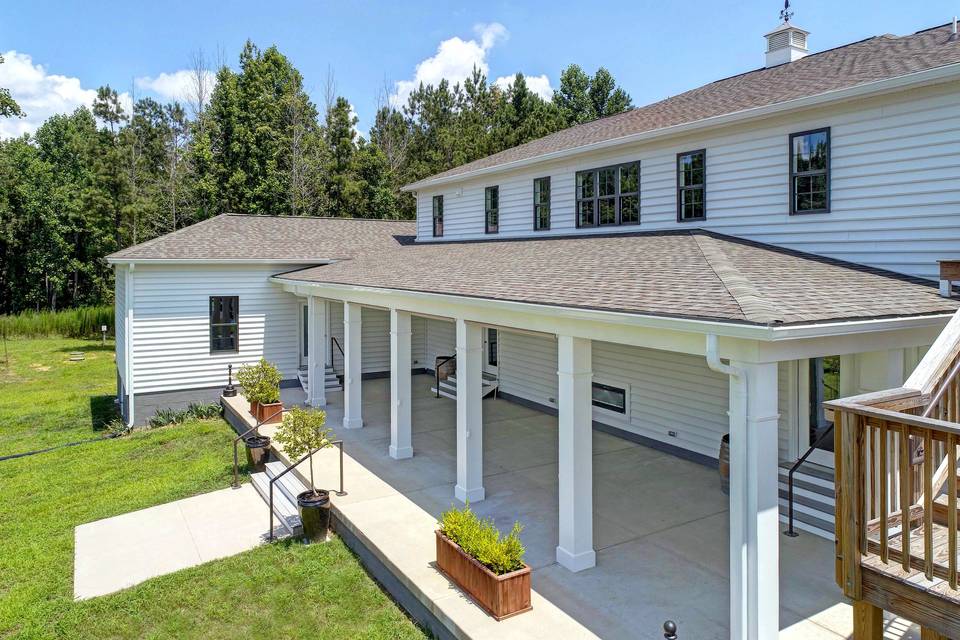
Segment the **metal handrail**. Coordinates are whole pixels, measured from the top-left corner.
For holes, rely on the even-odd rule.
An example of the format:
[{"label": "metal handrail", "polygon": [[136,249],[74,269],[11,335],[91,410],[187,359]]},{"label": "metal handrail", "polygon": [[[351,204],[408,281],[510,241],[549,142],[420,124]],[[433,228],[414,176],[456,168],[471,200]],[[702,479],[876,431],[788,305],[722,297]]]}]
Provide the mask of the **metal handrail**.
[{"label": "metal handrail", "polygon": [[340,351],[341,355],[345,357],[345,354],[343,349],[336,337],[332,336],[331,337],[331,345],[336,346],[339,351]]},{"label": "metal handrail", "polygon": [[835,423],[831,423],[828,427],[807,450],[791,467],[788,474],[788,529],[784,534],[789,537],[796,537],[800,534],[794,530],[794,475],[798,468],[803,465],[812,452],[819,447],[833,431]]},{"label": "metal handrail", "polygon": [[448,356],[439,359],[435,364],[435,380],[436,398],[440,398],[440,367],[452,360],[456,360],[456,354]]},{"label": "metal handrail", "polygon": [[238,442],[252,432],[256,432],[261,426],[279,414],[283,412],[283,407],[265,418],[257,422],[255,426],[247,430],[238,436],[233,441],[233,450],[234,464],[233,471],[234,479],[232,487],[236,489],[240,487],[238,469]]},{"label": "metal handrail", "polygon": [[[309,458],[315,453],[326,447],[321,447],[316,449],[312,449],[300,459],[288,467],[269,481],[269,539],[271,542],[274,538],[273,532],[274,528],[274,483],[297,466]],[[339,449],[339,474],[340,488],[335,494],[341,496],[346,495],[343,483],[343,440],[337,440],[329,443],[329,446],[337,446]],[[311,490],[316,490],[312,486]]]}]

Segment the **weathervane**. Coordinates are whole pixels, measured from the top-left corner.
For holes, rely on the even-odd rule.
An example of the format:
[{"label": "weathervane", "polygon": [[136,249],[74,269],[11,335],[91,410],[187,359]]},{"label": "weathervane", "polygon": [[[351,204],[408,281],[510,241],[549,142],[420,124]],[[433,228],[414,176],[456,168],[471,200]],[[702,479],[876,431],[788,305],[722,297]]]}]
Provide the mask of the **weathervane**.
[{"label": "weathervane", "polygon": [[790,4],[789,0],[784,0],[784,7],[780,13],[780,17],[784,23],[787,23],[794,14],[790,10]]}]

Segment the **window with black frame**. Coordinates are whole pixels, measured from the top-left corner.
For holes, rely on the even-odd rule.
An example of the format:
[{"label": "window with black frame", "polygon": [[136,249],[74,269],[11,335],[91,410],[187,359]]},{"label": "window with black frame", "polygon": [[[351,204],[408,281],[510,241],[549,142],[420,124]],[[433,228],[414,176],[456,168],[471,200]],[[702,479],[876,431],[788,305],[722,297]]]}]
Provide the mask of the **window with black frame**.
[{"label": "window with black frame", "polygon": [[433,232],[434,237],[443,237],[443,195],[437,195],[432,197],[432,210]]},{"label": "window with black frame", "polygon": [[626,414],[626,389],[593,381],[592,386],[592,404],[597,407],[618,413]]},{"label": "window with black frame", "polygon": [[576,176],[576,223],[578,227],[585,228],[603,226],[636,224],[640,221],[639,176],[640,166],[638,161],[619,165],[578,172]]},{"label": "window with black frame", "polygon": [[705,218],[705,149],[677,154],[677,218],[679,222],[695,220],[701,220]]},{"label": "window with black frame", "polygon": [[239,296],[210,296],[209,301],[210,343],[210,353],[235,353],[239,351]]},{"label": "window with black frame", "polygon": [[534,230],[546,230],[550,229],[551,201],[551,181],[550,176],[534,179]]},{"label": "window with black frame", "polygon": [[818,130],[792,134],[790,138],[790,215],[810,213],[829,213],[830,203],[829,192],[830,130],[826,128]]},{"label": "window with black frame", "polygon": [[486,233],[497,233],[499,226],[499,186],[490,186],[485,188],[485,229]]}]

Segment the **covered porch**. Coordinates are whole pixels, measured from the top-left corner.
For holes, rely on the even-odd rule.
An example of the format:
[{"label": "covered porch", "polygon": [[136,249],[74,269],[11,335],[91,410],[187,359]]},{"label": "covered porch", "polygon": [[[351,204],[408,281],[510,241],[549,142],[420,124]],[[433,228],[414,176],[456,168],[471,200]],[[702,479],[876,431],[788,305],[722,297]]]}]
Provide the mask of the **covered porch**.
[{"label": "covered porch", "polygon": [[[523,524],[528,563],[533,567],[534,612],[499,623],[485,615],[432,567],[435,519],[457,502],[456,402],[430,393],[433,376],[412,376],[412,441],[417,455],[400,461],[390,457],[390,383],[387,379],[364,380],[362,393],[363,429],[342,429],[342,393],[327,395],[328,422],[347,445],[347,495],[334,500],[347,527],[382,558],[411,590],[430,602],[429,608],[442,620],[447,619],[470,636],[558,637],[656,638],[664,619],[677,620],[681,638],[729,639],[729,498],[720,491],[717,470],[598,430],[592,431],[593,503],[592,532],[597,566],[574,574],[558,563],[555,552],[559,535],[558,417],[495,397],[483,400],[483,484],[486,499],[470,504],[477,513],[493,518],[500,529],[508,529],[516,519]],[[797,538],[780,537],[780,636],[790,638],[847,638],[852,631],[851,610],[834,584],[834,552],[832,543],[807,533]],[[332,487],[338,482],[336,452],[326,450],[315,461],[315,473]],[[901,621],[889,620],[888,638],[915,637]],[[288,391],[288,401],[302,400]]]}]

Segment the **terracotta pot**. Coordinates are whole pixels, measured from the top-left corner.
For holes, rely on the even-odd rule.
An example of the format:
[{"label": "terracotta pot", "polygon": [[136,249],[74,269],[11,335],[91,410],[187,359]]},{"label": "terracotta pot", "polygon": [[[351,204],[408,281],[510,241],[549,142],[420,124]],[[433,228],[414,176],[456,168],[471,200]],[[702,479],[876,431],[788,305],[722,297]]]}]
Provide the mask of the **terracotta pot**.
[{"label": "terracotta pot", "polygon": [[497,575],[478,561],[465,553],[458,545],[447,538],[438,530],[436,536],[437,566],[442,571],[482,607],[496,619],[500,620],[532,609],[531,600],[531,568],[525,564],[521,569],[502,575]]},{"label": "terracotta pot", "polygon": [[249,404],[250,408],[250,414],[255,418],[258,416],[259,402],[255,401],[251,401]]},{"label": "terracotta pot", "polygon": [[272,424],[282,422],[282,416],[283,406],[282,402],[278,402],[274,403],[262,403],[258,404],[258,410],[256,415],[257,421],[263,424]]}]

